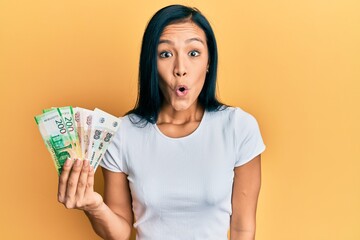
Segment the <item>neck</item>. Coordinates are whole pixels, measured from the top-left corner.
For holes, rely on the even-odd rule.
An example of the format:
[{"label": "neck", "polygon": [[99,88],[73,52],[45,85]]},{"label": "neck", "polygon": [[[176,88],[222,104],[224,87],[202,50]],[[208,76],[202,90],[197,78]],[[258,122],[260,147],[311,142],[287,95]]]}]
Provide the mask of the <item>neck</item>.
[{"label": "neck", "polygon": [[170,124],[181,125],[192,122],[200,122],[204,113],[204,110],[202,106],[196,102],[195,103],[191,105],[188,109],[180,111],[175,110],[171,105],[164,105],[161,109],[158,117],[157,124],[163,124],[165,123]]}]

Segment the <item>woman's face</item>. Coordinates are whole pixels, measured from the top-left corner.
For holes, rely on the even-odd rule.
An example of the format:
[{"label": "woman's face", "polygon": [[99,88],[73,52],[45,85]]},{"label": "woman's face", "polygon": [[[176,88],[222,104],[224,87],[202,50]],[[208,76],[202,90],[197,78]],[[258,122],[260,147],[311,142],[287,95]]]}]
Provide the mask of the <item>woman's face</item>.
[{"label": "woman's face", "polygon": [[160,37],[157,52],[157,62],[158,72],[160,79],[159,85],[165,99],[165,104],[169,104],[174,110],[179,111],[185,110],[195,103],[204,85],[209,60],[206,36],[203,30],[194,23],[190,21],[188,22],[178,23],[169,25],[164,29]]}]

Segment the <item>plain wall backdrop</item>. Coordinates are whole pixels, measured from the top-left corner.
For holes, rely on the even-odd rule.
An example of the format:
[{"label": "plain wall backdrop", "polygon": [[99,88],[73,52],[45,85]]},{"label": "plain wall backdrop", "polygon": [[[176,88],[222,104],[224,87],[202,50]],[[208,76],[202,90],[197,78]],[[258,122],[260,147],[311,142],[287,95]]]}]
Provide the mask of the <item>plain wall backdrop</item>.
[{"label": "plain wall backdrop", "polygon": [[[59,240],[68,239],[98,239],[84,214],[76,210],[68,210],[57,202],[57,173],[33,118],[45,107],[73,105],[91,109],[97,107],[119,117],[134,106],[136,100],[139,53],[143,31],[150,17],[160,8],[175,3],[198,7],[211,22],[218,40],[219,56],[218,93],[221,100],[228,104],[240,107],[254,115],[258,120],[267,148],[262,157],[262,188],[259,200],[257,219],[257,240],[360,240],[360,38],[360,2],[356,0],[320,0],[290,1],[286,0],[264,1],[176,1],[66,0],[61,1],[43,0],[26,1],[0,0],[0,146],[1,150],[0,179],[0,239],[13,239]],[[96,191],[103,192],[101,170],[96,172]]]}]

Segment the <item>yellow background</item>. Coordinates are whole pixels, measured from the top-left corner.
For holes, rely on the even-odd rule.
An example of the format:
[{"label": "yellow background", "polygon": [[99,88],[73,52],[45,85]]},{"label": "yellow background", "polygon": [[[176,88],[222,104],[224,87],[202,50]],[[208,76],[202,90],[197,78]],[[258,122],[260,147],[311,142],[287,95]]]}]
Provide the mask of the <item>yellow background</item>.
[{"label": "yellow background", "polygon": [[[258,210],[257,240],[360,240],[360,61],[360,2],[356,0],[316,0],[294,1],[285,0],[265,1],[200,1],[177,1],[197,7],[208,17],[216,33],[219,49],[219,97],[225,103],[241,107],[255,116],[259,122],[267,148],[263,156],[263,181]],[[150,17],[160,8],[175,1],[124,1],[68,0],[58,1],[46,0],[26,1],[0,0],[0,129],[1,164],[0,169],[0,239],[98,239],[83,213],[66,209],[57,202],[57,175],[50,156],[45,147],[33,118],[45,107],[70,105],[92,109],[98,107],[118,117],[134,106],[136,97],[139,51],[143,32]],[[102,176],[99,170],[96,176],[96,189],[102,193]]]}]

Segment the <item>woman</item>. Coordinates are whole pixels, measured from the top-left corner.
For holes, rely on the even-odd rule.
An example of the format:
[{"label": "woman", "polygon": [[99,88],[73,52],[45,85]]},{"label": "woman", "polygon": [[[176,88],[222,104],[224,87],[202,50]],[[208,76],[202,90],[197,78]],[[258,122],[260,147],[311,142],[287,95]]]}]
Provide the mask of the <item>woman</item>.
[{"label": "woman", "polygon": [[59,187],[59,201],[67,207],[84,210],[97,234],[106,239],[129,239],[133,225],[137,231],[137,240],[179,239],[188,240],[192,239],[221,240],[227,238],[229,228],[231,239],[248,240],[255,238],[255,221],[257,201],[260,188],[260,155],[265,149],[256,120],[249,114],[240,109],[223,105],[216,98],[215,93],[217,66],[217,52],[216,41],[211,27],[205,18],[198,10],[179,5],[172,5],[159,10],[150,21],[145,31],[142,44],[139,71],[139,94],[136,107],[122,118],[121,126],[107,152],[101,165],[105,181],[104,198],[93,191],[94,173],[87,161],[67,161],[60,176]]}]

